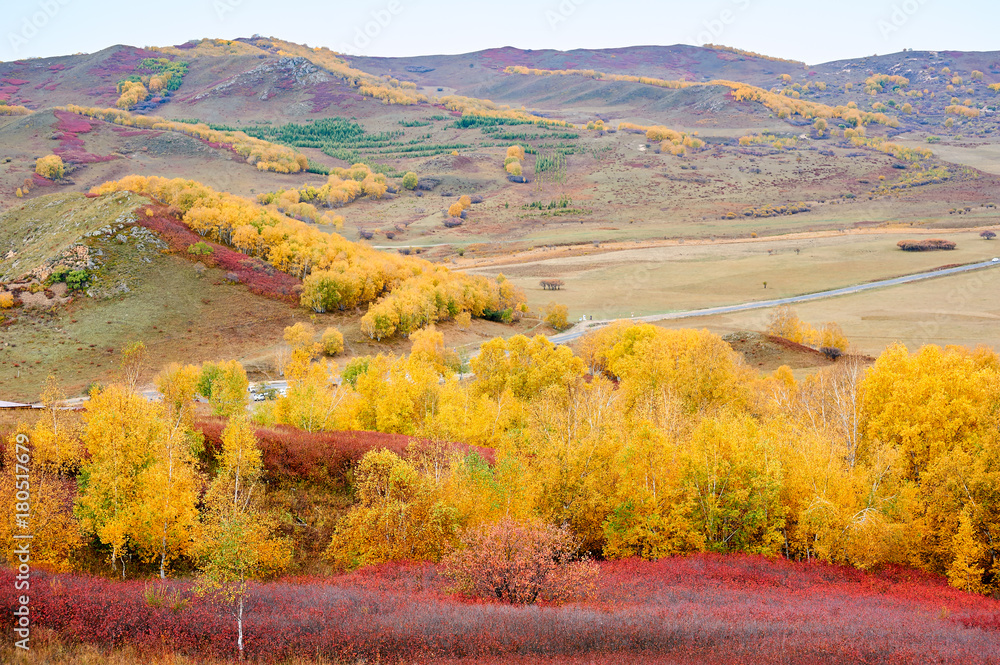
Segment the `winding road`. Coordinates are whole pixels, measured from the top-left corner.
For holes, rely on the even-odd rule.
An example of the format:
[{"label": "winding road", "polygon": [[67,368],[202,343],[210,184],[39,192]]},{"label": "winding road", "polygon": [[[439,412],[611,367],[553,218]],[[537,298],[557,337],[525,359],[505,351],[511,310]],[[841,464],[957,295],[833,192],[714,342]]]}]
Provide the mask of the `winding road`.
[{"label": "winding road", "polygon": [[[631,318],[631,320],[651,323],[664,320],[681,319],[761,309],[847,295],[935,278],[989,268],[1000,268],[1000,257],[986,261],[949,268],[940,269],[846,287],[796,296],[700,309],[671,312]],[[565,344],[581,337],[594,329],[608,325],[618,319],[581,322],[566,332],[548,337],[555,344]],[[253,385],[254,388],[271,388],[281,391],[287,389],[287,381],[268,381]],[[149,401],[158,401],[162,396],[155,390],[147,389],[141,392]],[[66,400],[65,407],[78,406],[87,400],[87,396]],[[469,356],[476,355],[477,351]]]},{"label": "winding road", "polygon": [[[631,320],[650,323],[663,320],[680,319],[761,309],[847,295],[929,279],[993,267],[1000,267],[1000,259],[996,258],[991,260],[966,265],[918,273],[890,279],[876,281],[842,288],[783,298],[701,309],[672,312],[631,318]],[[611,324],[615,320],[607,320],[582,322],[566,332],[548,337],[554,344],[563,344],[577,339],[593,329]]]}]

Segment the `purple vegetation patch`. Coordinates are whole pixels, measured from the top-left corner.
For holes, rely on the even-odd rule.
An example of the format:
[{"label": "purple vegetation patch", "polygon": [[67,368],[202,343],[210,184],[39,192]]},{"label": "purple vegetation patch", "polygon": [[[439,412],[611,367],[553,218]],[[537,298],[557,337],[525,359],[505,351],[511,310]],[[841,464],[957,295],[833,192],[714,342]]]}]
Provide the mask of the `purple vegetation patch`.
[{"label": "purple vegetation patch", "polygon": [[59,121],[53,128],[60,132],[56,137],[60,142],[59,147],[53,152],[58,155],[65,161],[69,163],[90,163],[111,161],[119,158],[115,155],[100,156],[87,152],[84,148],[84,141],[77,135],[90,132],[94,125],[90,120],[75,114],[64,111],[55,111],[54,114]]},{"label": "purple vegetation patch", "polygon": [[158,58],[160,54],[142,49],[128,48],[122,48],[104,61],[100,66],[90,69],[89,73],[98,77],[104,85],[95,87],[98,95],[104,95],[113,94],[117,96],[117,85],[119,81],[134,73],[141,61],[146,58]]},{"label": "purple vegetation patch", "polygon": [[313,86],[310,92],[311,113],[319,113],[332,106],[340,108],[353,106],[354,103],[364,101],[362,96],[348,92],[349,89],[335,82],[330,81],[321,83]]},{"label": "purple vegetation patch", "polygon": [[76,134],[81,133],[87,133],[93,129],[93,125],[90,120],[82,116],[65,111],[55,111],[54,114],[59,121],[55,127],[55,129],[65,132]]},{"label": "purple vegetation patch", "polygon": [[133,129],[118,125],[112,125],[111,130],[123,137],[130,137],[143,135],[147,135],[154,137],[162,133],[161,131],[152,131],[140,129]]}]

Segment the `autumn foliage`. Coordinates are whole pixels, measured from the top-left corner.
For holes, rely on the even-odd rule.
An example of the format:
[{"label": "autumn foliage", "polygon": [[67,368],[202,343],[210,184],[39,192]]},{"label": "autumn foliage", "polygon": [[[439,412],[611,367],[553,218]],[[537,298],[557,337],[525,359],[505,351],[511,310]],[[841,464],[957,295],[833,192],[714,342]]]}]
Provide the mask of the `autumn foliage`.
[{"label": "autumn foliage", "polygon": [[672,89],[680,89],[698,86],[719,86],[729,88],[732,98],[737,101],[749,101],[759,103],[774,112],[779,118],[786,119],[796,114],[807,119],[820,118],[840,118],[854,126],[875,123],[895,127],[900,124],[897,120],[882,113],[862,112],[849,106],[832,107],[821,103],[800,99],[796,96],[768,90],[745,83],[725,80],[712,80],[705,82],[697,82],[659,79],[658,78],[597,72],[592,70],[554,70],[532,69],[520,66],[512,66],[504,70],[508,73],[539,76],[582,76],[599,80],[636,82],[640,84]]},{"label": "autumn foliage", "polygon": [[783,306],[776,309],[769,322],[766,333],[797,343],[806,345],[818,349],[835,349],[841,353],[847,353],[849,346],[849,340],[836,322],[828,322],[818,329],[799,319],[793,310],[787,306]]},{"label": "autumn foliage", "polygon": [[33,113],[32,110],[20,105],[10,105],[6,103],[0,103],[0,116],[18,116],[29,115]]},{"label": "autumn foliage", "polygon": [[[359,431],[338,431],[308,432],[288,426],[272,426],[255,428],[255,435],[262,453],[263,472],[265,479],[277,483],[292,483],[303,481],[326,487],[345,487],[349,481],[354,467],[369,451],[388,450],[401,457],[408,456],[413,446],[420,448],[430,445],[428,441],[404,435]],[[205,438],[206,454],[213,458],[221,449],[222,435],[226,422],[220,418],[205,418],[197,421],[194,426]],[[477,453],[492,461],[492,451],[455,443],[456,450]]]},{"label": "autumn foliage", "polygon": [[[729,658],[735,633],[750,653],[790,649],[835,660],[911,661],[931,649],[947,662],[994,658],[997,604],[983,596],[997,590],[1000,458],[996,405],[1000,397],[1000,357],[989,349],[891,346],[872,364],[848,355],[798,381],[787,366],[762,377],[715,334],[621,321],[589,333],[579,344],[579,356],[541,336],[490,340],[467,363],[475,377],[462,380],[451,366],[439,332],[429,327],[413,335],[411,354],[354,358],[341,373],[312,350],[316,330],[289,328],[288,394],[256,407],[249,421],[246,372],[234,361],[168,368],[157,381],[165,400],[151,404],[134,392],[142,374],[139,349],[130,346],[123,360],[123,381],[93,394],[80,429],[65,430],[54,407],[31,435],[54,461],[46,510],[47,566],[72,570],[82,556],[93,568],[118,577],[197,568],[203,596],[191,597],[192,615],[147,612],[120,632],[89,602],[86,581],[69,600],[42,586],[38,616],[66,634],[105,643],[145,642],[147,634],[187,650],[193,623],[218,627],[226,642],[205,641],[205,649],[235,650],[241,630],[249,657],[281,658],[272,643],[341,656],[426,652],[436,656],[501,658],[536,643],[551,654],[687,651],[695,660]],[[401,573],[404,595],[364,595],[355,582],[406,560],[429,561],[416,580]],[[321,586],[257,583],[253,576],[280,571],[355,570],[356,574],[323,579]],[[205,396],[220,418],[196,423],[189,407],[194,391]],[[254,606],[289,603],[282,629]],[[671,614],[692,593],[712,610]],[[500,636],[441,641],[454,616],[458,634]],[[576,554],[603,559],[596,582],[590,565],[574,565]],[[333,599],[361,593],[368,615]],[[12,500],[10,464],[5,460],[2,496]],[[780,640],[760,625],[789,625]],[[506,602],[543,604],[526,614]],[[130,613],[131,600],[121,600],[115,611]],[[864,599],[846,608],[842,596]],[[900,640],[886,646],[889,628]]]},{"label": "autumn foliage", "polygon": [[132,115],[121,107],[117,109],[86,107],[70,104],[62,110],[120,125],[155,130],[168,130],[186,134],[210,143],[228,147],[245,159],[259,170],[283,173],[294,173],[306,170],[309,160],[303,155],[290,148],[251,137],[240,131],[215,131],[203,123],[191,124],[167,120],[159,116]]},{"label": "autumn foliage", "polygon": [[450,580],[455,591],[468,596],[517,604],[531,604],[539,601],[564,602],[588,598],[595,589],[598,570],[596,565],[586,560],[576,560],[576,549],[571,532],[541,523],[518,523],[508,518],[495,524],[485,526],[464,535],[459,549],[447,556],[442,567],[444,576]]},{"label": "autumn foliage", "polygon": [[[492,279],[455,273],[424,260],[381,252],[347,240],[338,234],[326,233],[241,197],[218,192],[195,181],[154,177],[130,176],[92,189],[94,195],[126,190],[148,195],[161,204],[174,207],[186,227],[203,238],[237,249],[251,259],[265,262],[273,269],[302,280],[300,303],[318,312],[369,305],[369,311],[362,319],[362,330],[374,339],[384,339],[399,334],[406,334],[439,320],[448,320],[465,310],[478,317],[503,316],[508,322],[523,313],[524,293],[502,278]],[[169,220],[162,220],[161,225],[170,226]]]},{"label": "autumn foliage", "polygon": [[[282,662],[308,656],[342,661],[511,663],[524,662],[586,663],[596,658],[633,663],[706,662],[727,664],[807,662],[844,663],[913,663],[933,658],[941,663],[986,664],[999,658],[996,636],[997,600],[978,598],[949,588],[941,578],[894,566],[874,574],[822,563],[796,563],[756,556],[695,555],[648,562],[634,559],[602,563],[591,601],[540,607],[463,601],[445,594],[447,583],[431,565],[387,564],[329,578],[302,578],[249,585],[248,604],[256,609],[246,618],[246,658],[262,662]],[[35,626],[56,631],[64,640],[113,647],[131,644],[152,655],[168,650],[196,659],[236,659],[236,627],[223,606],[198,600],[189,582],[114,582],[90,576],[33,573],[32,598]],[[13,611],[13,593],[0,597],[0,612]],[[2,569],[0,583],[12,587],[15,573]]]},{"label": "autumn foliage", "polygon": [[37,159],[35,172],[44,178],[51,180],[56,180],[62,177],[64,172],[64,167],[63,160],[57,155],[50,155]]},{"label": "autumn foliage", "polygon": [[940,239],[928,239],[924,240],[904,240],[897,243],[900,249],[913,252],[926,251],[951,250],[955,249],[956,245],[953,241],[949,241]]},{"label": "autumn foliage", "polygon": [[205,264],[236,275],[239,282],[245,285],[251,292],[268,297],[295,301],[301,288],[301,281],[275,268],[258,257],[251,257],[218,243],[207,241],[171,214],[170,210],[165,207],[148,208],[154,215],[141,215],[138,219],[139,224],[156,232],[166,241],[173,251],[180,253],[187,253],[189,248],[198,243],[203,243],[212,250],[199,256],[198,260]]}]

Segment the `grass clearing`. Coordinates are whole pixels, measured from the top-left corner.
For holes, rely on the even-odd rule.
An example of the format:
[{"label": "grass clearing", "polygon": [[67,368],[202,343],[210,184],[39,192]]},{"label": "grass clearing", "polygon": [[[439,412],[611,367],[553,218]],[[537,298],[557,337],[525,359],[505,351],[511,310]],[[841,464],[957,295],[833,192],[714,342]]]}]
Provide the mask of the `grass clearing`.
[{"label": "grass clearing", "polygon": [[[913,352],[924,344],[957,345],[973,348],[982,344],[1000,350],[1000,304],[995,297],[1000,287],[1000,267],[980,270],[850,295],[804,303],[793,306],[799,318],[814,325],[829,321],[839,323],[856,351],[876,356],[893,342],[902,342]],[[663,321],[656,324],[668,328],[705,328],[719,335],[744,330],[764,330],[773,312],[772,308],[738,313]]]},{"label": "grass clearing", "polygon": [[[924,237],[925,232],[843,234],[823,237],[717,243],[692,243],[606,252],[595,249],[589,254],[470,269],[475,273],[493,275],[501,272],[528,293],[530,304],[536,308],[553,300],[568,305],[571,319],[586,315],[599,319],[628,317],[788,297],[931,270],[944,265],[968,263],[989,259],[1000,253],[1000,243],[982,240],[976,232],[934,233],[958,243],[954,251],[913,253],[900,251],[895,244],[905,238]],[[564,279],[565,287],[558,292],[544,291],[539,284],[540,279]]]},{"label": "grass clearing", "polygon": [[148,201],[144,198],[127,192],[94,198],[75,193],[64,193],[35,198],[0,216],[0,281],[9,281],[58,256],[85,235],[112,224],[133,221],[132,210]]}]

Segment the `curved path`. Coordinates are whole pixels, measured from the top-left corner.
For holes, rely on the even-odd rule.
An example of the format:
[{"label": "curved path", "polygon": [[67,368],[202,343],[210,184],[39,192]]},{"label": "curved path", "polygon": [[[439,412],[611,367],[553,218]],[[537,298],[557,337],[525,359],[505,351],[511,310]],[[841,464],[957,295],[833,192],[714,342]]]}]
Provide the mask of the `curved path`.
[{"label": "curved path", "polygon": [[[846,295],[960,273],[992,267],[1000,267],[1000,260],[995,258],[991,260],[949,268],[941,269],[836,289],[777,299],[701,309],[665,313],[633,318],[632,320],[650,323],[663,320],[680,319],[761,309]],[[575,326],[567,332],[548,337],[554,344],[564,344],[579,338],[594,328],[610,324],[615,320],[588,321]]]},{"label": "curved path", "polygon": [[[941,269],[836,289],[783,298],[693,310],[679,311],[631,318],[631,320],[650,323],[663,320],[680,319],[761,309],[859,293],[865,291],[905,284],[918,281],[993,267],[1000,267],[1000,259],[996,259],[949,268]],[[582,322],[564,333],[549,336],[550,341],[558,345],[578,339],[595,328],[605,326],[619,319]],[[279,390],[287,390],[288,383],[282,380],[262,382],[253,386],[273,388]],[[66,400],[65,407],[78,406],[89,399],[83,396]],[[146,389],[142,393],[149,401],[158,401],[161,397],[157,391]],[[478,350],[469,356],[478,354]]]}]

